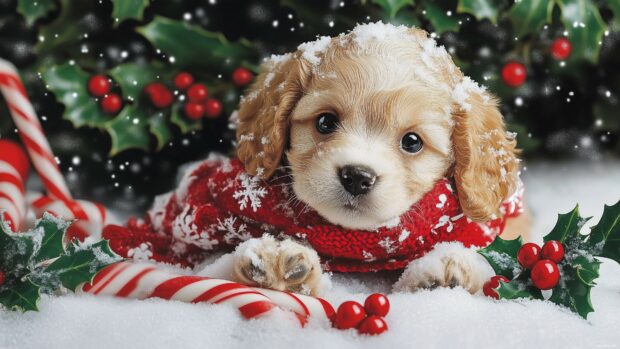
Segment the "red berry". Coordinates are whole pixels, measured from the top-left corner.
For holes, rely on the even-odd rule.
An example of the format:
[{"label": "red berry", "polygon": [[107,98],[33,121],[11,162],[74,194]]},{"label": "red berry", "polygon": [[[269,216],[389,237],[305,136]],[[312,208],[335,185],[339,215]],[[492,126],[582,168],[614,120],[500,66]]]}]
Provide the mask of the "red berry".
[{"label": "red berry", "polygon": [[6,279],[6,275],[5,275],[4,271],[0,270],[0,286],[1,286],[5,283]]},{"label": "red berry", "polygon": [[377,335],[382,333],[388,330],[387,324],[383,318],[379,316],[373,315],[363,320],[358,329],[359,334],[373,335]]},{"label": "red berry", "polygon": [[365,310],[367,314],[372,315],[385,316],[389,313],[390,304],[388,298],[382,294],[376,293],[372,294],[366,298],[364,305]]},{"label": "red berry", "polygon": [[149,83],[144,89],[145,94],[147,95],[152,105],[156,107],[161,109],[169,107],[173,101],[173,95],[166,85],[160,82],[155,82],[153,83]]},{"label": "red berry", "polygon": [[174,81],[174,85],[180,90],[184,91],[188,89],[193,83],[194,79],[192,75],[186,72],[181,72],[175,76]]},{"label": "red berry", "polygon": [[503,68],[501,73],[503,81],[505,82],[505,84],[511,87],[518,87],[522,85],[525,81],[526,77],[526,69],[524,65],[520,63],[516,62],[507,63]]},{"label": "red berry", "polygon": [[204,84],[198,83],[191,85],[187,92],[187,96],[190,101],[195,102],[203,102],[207,100],[208,94],[208,90],[207,88]]},{"label": "red berry", "polygon": [[200,103],[190,102],[188,102],[184,107],[184,111],[187,118],[191,120],[197,120],[203,117],[205,113],[205,109],[206,109],[204,105]]},{"label": "red berry", "polygon": [[247,69],[242,67],[238,67],[240,68],[235,69],[232,75],[232,78],[235,85],[240,86],[244,86],[248,84],[252,81],[253,77],[253,74]]},{"label": "red berry", "polygon": [[572,46],[569,40],[565,38],[558,38],[551,44],[551,53],[554,59],[559,60],[564,60],[570,56],[572,50]]},{"label": "red berry", "polygon": [[522,245],[518,252],[517,257],[519,264],[523,267],[527,269],[531,269],[536,262],[540,260],[540,256],[541,248],[537,244],[533,243],[527,243]]},{"label": "red berry", "polygon": [[24,182],[28,176],[30,164],[29,162],[29,158],[23,148],[17,143],[13,141],[5,139],[0,139],[0,161],[4,161],[12,165],[17,171]]},{"label": "red berry", "polygon": [[101,97],[110,92],[110,83],[107,76],[103,75],[95,75],[89,78],[87,85],[88,91],[92,96]]},{"label": "red berry", "polygon": [[499,287],[499,283],[500,281],[505,282],[509,282],[510,280],[504,276],[500,275],[496,275],[492,277],[483,285],[483,293],[487,296],[495,299],[499,299],[499,295],[497,293],[495,289]]},{"label": "red berry", "polygon": [[222,113],[223,107],[220,101],[216,99],[211,98],[206,101],[205,105],[206,113],[207,117],[212,118],[216,118]]},{"label": "red berry", "polygon": [[557,285],[559,281],[560,275],[558,267],[556,263],[548,259],[544,259],[537,262],[534,266],[531,271],[530,277],[534,285],[539,289],[544,290],[548,290],[553,288]]},{"label": "red berry", "polygon": [[554,240],[550,240],[543,245],[541,252],[541,258],[550,260],[558,264],[564,257],[564,248],[562,244],[558,241]]},{"label": "red berry", "polygon": [[109,93],[111,94],[106,94],[100,101],[100,106],[102,110],[106,113],[111,114],[115,114],[121,109],[122,105],[122,101],[119,95],[118,95],[114,93]]},{"label": "red berry", "polygon": [[362,305],[357,302],[353,301],[346,301],[340,305],[336,313],[335,322],[335,326],[340,329],[345,329],[354,328],[358,326],[365,318],[366,314]]}]

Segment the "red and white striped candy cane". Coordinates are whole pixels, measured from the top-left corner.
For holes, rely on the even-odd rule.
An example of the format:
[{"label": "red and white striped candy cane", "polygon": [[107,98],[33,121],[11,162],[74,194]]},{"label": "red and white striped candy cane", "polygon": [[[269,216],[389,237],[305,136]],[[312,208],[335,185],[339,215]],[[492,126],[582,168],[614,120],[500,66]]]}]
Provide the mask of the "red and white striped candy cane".
[{"label": "red and white striped candy cane", "polygon": [[4,220],[9,222],[12,230],[16,232],[20,229],[20,226],[23,222],[26,215],[26,202],[24,194],[24,182],[28,173],[28,158],[20,146],[13,142],[6,140],[0,140],[0,211]]},{"label": "red and white striped candy cane", "polygon": [[105,210],[93,210],[86,206],[83,201],[73,201],[67,185],[59,169],[48,141],[43,132],[42,128],[15,67],[8,61],[0,59],[0,88],[21,138],[28,152],[39,177],[51,198],[62,201],[70,213],[62,218],[78,220],[91,222],[88,233],[100,231],[105,221]]},{"label": "red and white striped candy cane", "polygon": [[249,319],[259,317],[268,313],[277,307],[294,312],[303,323],[308,316],[328,320],[334,315],[334,309],[328,302],[322,299],[284,292],[249,287],[244,285],[229,281],[198,276],[176,275],[158,268],[154,265],[143,263],[119,262],[105,268],[96,275],[92,283],[86,284],[81,288],[81,292],[97,295],[104,295],[135,299],[158,298],[194,303],[206,302],[213,304],[229,304],[235,306],[245,318]]}]

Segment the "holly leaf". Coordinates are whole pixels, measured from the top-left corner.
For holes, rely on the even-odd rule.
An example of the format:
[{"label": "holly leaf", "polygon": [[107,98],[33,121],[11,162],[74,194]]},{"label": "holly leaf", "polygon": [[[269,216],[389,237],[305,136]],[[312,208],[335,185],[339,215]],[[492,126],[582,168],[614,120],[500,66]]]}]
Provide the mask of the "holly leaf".
[{"label": "holly leaf", "polygon": [[518,251],[522,244],[521,237],[513,240],[505,240],[498,236],[490,245],[478,251],[488,262],[494,270],[497,275],[502,275],[512,280],[515,276],[520,273],[521,269],[516,259]]},{"label": "holly leaf", "polygon": [[12,232],[7,223],[0,214],[0,264],[2,268],[14,274],[19,275],[27,271],[30,263],[30,258],[35,248],[32,238],[33,233],[21,233],[17,234]]},{"label": "holly leaf", "polygon": [[148,124],[149,118],[148,111],[137,104],[124,107],[115,119],[105,124],[105,129],[110,136],[112,145],[109,156],[113,156],[125,150],[134,148],[148,151],[150,142]]},{"label": "holly leaf", "polygon": [[391,19],[395,17],[399,10],[406,6],[415,4],[413,0],[372,0],[372,2],[382,7],[385,13],[388,14]]},{"label": "holly leaf", "polygon": [[497,20],[499,12],[499,5],[497,0],[458,0],[457,11],[459,13],[468,13],[472,15],[479,20],[485,19],[489,19],[493,23],[497,23]]},{"label": "holly leaf", "polygon": [[74,64],[67,63],[54,66],[42,72],[42,77],[48,89],[55,95],[57,100],[65,106],[63,114],[63,118],[71,122],[76,128],[83,126],[97,127],[101,128],[109,121],[109,117],[100,109],[95,99],[90,96],[87,90],[87,83],[90,75]]},{"label": "holly leaf", "polygon": [[541,292],[530,285],[528,285],[525,281],[520,279],[515,279],[508,282],[499,281],[499,286],[495,290],[499,297],[499,299],[516,299],[520,298],[533,299],[543,299]]},{"label": "holly leaf", "polygon": [[442,34],[446,31],[452,31],[457,32],[459,29],[458,19],[456,15],[448,16],[446,12],[438,5],[434,2],[426,2],[424,6],[426,13],[426,17],[430,22],[433,27],[438,34]]},{"label": "holly leaf", "polygon": [[600,15],[597,6],[590,0],[556,0],[561,9],[561,20],[568,34],[568,38],[572,46],[572,52],[569,59],[574,61],[584,59],[588,60],[595,64],[598,60],[599,54],[604,32],[608,29]]},{"label": "holly leaf", "polygon": [[128,19],[134,19],[140,21],[143,19],[143,14],[145,9],[149,4],[149,0],[112,0],[113,6],[112,17],[114,20],[114,25],[116,26],[122,22]]},{"label": "holly leaf", "polygon": [[542,28],[545,23],[549,23],[553,20],[551,18],[554,5],[554,1],[542,0],[526,0],[516,2],[507,13],[508,18],[511,20],[514,30],[516,36],[521,37],[531,33],[536,33]]},{"label": "holly leaf", "polygon": [[615,260],[616,262],[620,263],[620,200],[615,204],[610,206],[606,205],[604,206],[604,210],[600,220],[592,229],[587,242],[596,253],[598,255]]},{"label": "holly leaf", "polygon": [[46,268],[45,272],[53,275],[59,279],[63,286],[71,290],[76,290],[78,286],[84,283],[92,281],[95,275],[106,266],[121,260],[119,256],[112,252],[107,241],[103,240],[91,245],[78,245],[72,242],[68,247],[66,253],[62,255]]},{"label": "holly leaf", "polygon": [[37,249],[33,252],[32,260],[33,264],[54,258],[64,253],[63,239],[66,231],[71,223],[55,217],[46,212],[45,211],[42,218],[36,222],[34,230],[39,231],[42,236]]},{"label": "holly leaf", "polygon": [[118,83],[122,90],[124,96],[130,100],[137,100],[140,96],[145,86],[149,83],[157,81],[169,81],[172,74],[170,69],[165,67],[161,64],[155,63],[147,65],[132,63],[118,65],[107,73]]},{"label": "holly leaf", "polygon": [[544,237],[544,241],[556,240],[563,243],[569,238],[578,236],[580,231],[582,227],[591,217],[584,218],[580,216],[579,211],[579,207],[578,205],[571,211],[565,214],[558,214],[558,219],[554,227],[551,232]]},{"label": "holly leaf", "polygon": [[28,279],[23,280],[19,279],[14,279],[9,287],[4,289],[0,288],[0,303],[10,310],[18,310],[23,312],[28,311],[37,311],[38,309],[37,304],[40,298],[40,287],[38,286]]},{"label": "holly leaf", "polygon": [[195,70],[216,71],[222,71],[231,72],[245,60],[254,60],[255,52],[245,40],[237,42],[230,42],[220,33],[207,31],[198,26],[191,25],[183,21],[178,21],[156,16],[150,23],[136,29],[140,33],[156,47],[173,59],[175,65]]},{"label": "holly leaf", "polygon": [[199,121],[193,121],[188,119],[182,115],[181,110],[181,105],[174,105],[172,108],[172,112],[170,120],[172,123],[178,126],[182,134],[185,134],[189,132],[194,130],[198,130],[202,128],[202,123]]},{"label": "holly leaf", "polygon": [[40,18],[44,17],[56,8],[56,3],[52,0],[19,0],[17,4],[17,12],[21,14],[26,20],[27,26],[32,26],[33,23]]},{"label": "holly leaf", "polygon": [[166,121],[166,117],[163,111],[160,111],[150,117],[148,123],[150,132],[156,137],[157,143],[157,150],[161,150],[170,140],[172,136]]},{"label": "holly leaf", "polygon": [[47,24],[41,25],[39,32],[39,41],[37,44],[37,50],[40,55],[47,53],[61,52],[65,48],[67,52],[72,49],[77,49],[79,42],[88,34],[104,24],[94,16],[85,16],[86,13],[96,13],[99,2],[95,1],[82,1],[60,0],[60,14],[55,20]]},{"label": "holly leaf", "polygon": [[593,280],[597,278],[600,262],[595,259],[589,259],[583,256],[583,259],[575,260],[573,265],[566,263],[562,263],[563,270],[560,284],[552,290],[552,294],[549,300],[557,304],[562,305],[577,313],[585,319],[589,313],[594,311],[590,297],[590,292],[593,284]]}]

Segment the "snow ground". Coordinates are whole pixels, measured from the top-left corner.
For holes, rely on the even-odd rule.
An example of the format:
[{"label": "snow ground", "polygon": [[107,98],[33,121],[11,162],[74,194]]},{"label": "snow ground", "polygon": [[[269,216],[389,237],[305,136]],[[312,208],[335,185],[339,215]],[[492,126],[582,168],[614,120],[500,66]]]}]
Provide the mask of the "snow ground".
[{"label": "snow ground", "polygon": [[[396,348],[457,347],[488,348],[492,347],[603,348],[620,348],[620,266],[609,260],[602,263],[599,284],[592,292],[592,300],[596,310],[587,321],[550,303],[539,301],[497,302],[485,297],[470,295],[461,289],[440,289],[409,294],[391,294],[392,309],[387,319],[390,330],[381,336],[370,338],[356,335],[353,331],[338,331],[313,322],[302,330],[292,321],[282,318],[268,318],[251,321],[243,320],[234,309],[224,306],[180,303],[153,299],[142,301],[96,298],[88,296],[45,297],[40,304],[40,312],[21,314],[0,310],[0,348],[172,348],[294,348]],[[526,186],[528,203],[535,216],[534,232],[547,233],[555,223],[556,213],[569,211],[579,201],[582,215],[592,215],[595,223],[602,212],[603,203],[611,204],[620,199],[620,163],[535,163],[529,165],[523,176]],[[334,304],[351,299],[361,301],[371,292],[389,290],[391,277],[338,275],[333,278],[334,288],[324,297]]]}]

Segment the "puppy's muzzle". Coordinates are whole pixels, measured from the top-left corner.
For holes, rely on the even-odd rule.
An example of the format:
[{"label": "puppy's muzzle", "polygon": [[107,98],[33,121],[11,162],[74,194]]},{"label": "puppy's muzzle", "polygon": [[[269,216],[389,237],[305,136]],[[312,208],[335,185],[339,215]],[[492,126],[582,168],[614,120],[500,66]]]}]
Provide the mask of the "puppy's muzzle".
[{"label": "puppy's muzzle", "polygon": [[339,169],[338,173],[340,181],[345,190],[354,196],[356,196],[368,193],[374,185],[377,179],[377,175],[371,168],[361,165],[348,165]]}]

